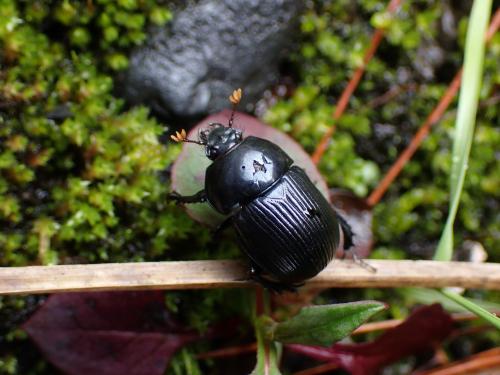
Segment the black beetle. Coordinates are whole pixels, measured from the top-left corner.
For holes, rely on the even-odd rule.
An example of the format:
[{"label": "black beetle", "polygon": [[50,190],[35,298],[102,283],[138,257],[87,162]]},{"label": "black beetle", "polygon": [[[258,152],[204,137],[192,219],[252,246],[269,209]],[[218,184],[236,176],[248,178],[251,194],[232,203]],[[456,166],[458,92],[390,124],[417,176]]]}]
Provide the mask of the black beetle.
[{"label": "black beetle", "polygon": [[251,278],[274,291],[292,290],[324,269],[333,258],[339,245],[342,230],[345,251],[351,247],[353,234],[349,225],[333,208],[301,168],[293,165],[293,160],[277,145],[267,140],[251,136],[243,139],[242,131],[232,127],[235,107],[241,98],[241,88],[234,91],[230,98],[234,106],[228,126],[212,122],[208,128],[200,131],[198,141],[187,139],[184,129],[171,138],[177,142],[190,142],[205,146],[206,156],[214,162],[206,169],[205,189],[191,196],[181,196],[175,192],[169,195],[170,199],[182,203],[196,203],[208,201],[218,212],[229,216],[221,225],[217,231],[231,225],[236,231],[240,247],[251,260]]}]

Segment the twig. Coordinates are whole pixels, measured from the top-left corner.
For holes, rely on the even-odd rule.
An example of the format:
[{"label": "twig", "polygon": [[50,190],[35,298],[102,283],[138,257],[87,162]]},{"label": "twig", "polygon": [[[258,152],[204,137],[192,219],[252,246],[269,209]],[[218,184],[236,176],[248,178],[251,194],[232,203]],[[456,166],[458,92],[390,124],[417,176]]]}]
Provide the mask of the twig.
[{"label": "twig", "polygon": [[[436,124],[440,120],[457,93],[460,87],[462,74],[462,69],[460,69],[455,76],[435,108],[427,118],[413,138],[410,143],[402,153],[367,199],[367,203],[371,206],[374,206],[378,203],[389,187],[416,151],[429,132],[432,125]],[[493,17],[485,37],[487,42],[489,42],[500,26],[500,9],[498,9]]]},{"label": "twig", "polygon": [[430,127],[439,121],[460,88],[462,69],[460,69],[442,97],[438,104],[424,122],[409,144],[402,153],[367,199],[367,203],[371,206],[376,205],[406,164],[411,158],[430,131]]},{"label": "twig", "polygon": [[337,363],[333,362],[331,363],[327,363],[311,368],[306,369],[295,373],[292,375],[317,375],[326,373],[332,370],[336,370],[339,366]]},{"label": "twig", "polygon": [[[490,369],[500,369],[500,348],[494,348],[471,356],[461,361],[454,362],[438,368],[422,372],[416,372],[415,375],[457,375],[477,373],[479,370]],[[490,372],[492,374],[498,372]]]},{"label": "twig", "polygon": [[[22,294],[51,293],[75,291],[122,290],[179,289],[202,289],[226,287],[247,287],[255,285],[248,280],[246,265],[237,261],[196,261],[127,263],[45,266],[11,267],[0,268],[0,294]],[[460,262],[367,260],[378,271],[374,274],[349,261],[335,260],[316,277],[307,282],[309,286],[326,288],[337,287],[426,287],[438,288],[450,286],[500,290],[500,264]]]},{"label": "twig", "polygon": [[381,95],[371,100],[366,105],[371,108],[375,108],[385,104],[404,92],[418,90],[418,85],[414,83],[409,84],[405,84],[391,87],[388,91]]},{"label": "twig", "polygon": [[[360,81],[366,67],[370,60],[371,60],[383,38],[384,33],[384,29],[377,29],[374,33],[369,47],[365,54],[362,65],[356,69],[353,75],[341,95],[333,115],[334,122],[332,125],[324,135],[318,144],[311,158],[316,165],[318,164],[327,148],[328,143],[334,132],[336,127],[336,122],[342,115],[346,108],[350,98]],[[387,8],[388,12],[393,13],[398,7],[401,0],[391,0]]]},{"label": "twig", "polygon": [[254,342],[249,344],[229,347],[202,353],[196,356],[197,359],[203,359],[222,358],[236,356],[242,354],[255,352],[257,349],[257,344],[258,343]]},{"label": "twig", "polygon": [[[392,320],[387,320],[376,322],[365,323],[352,332],[353,335],[359,334],[363,334],[377,331],[391,329],[401,324],[405,320],[401,319],[390,319]],[[459,322],[473,320],[478,319],[478,316],[471,313],[466,312],[462,313],[455,313],[450,316],[454,322]]]}]

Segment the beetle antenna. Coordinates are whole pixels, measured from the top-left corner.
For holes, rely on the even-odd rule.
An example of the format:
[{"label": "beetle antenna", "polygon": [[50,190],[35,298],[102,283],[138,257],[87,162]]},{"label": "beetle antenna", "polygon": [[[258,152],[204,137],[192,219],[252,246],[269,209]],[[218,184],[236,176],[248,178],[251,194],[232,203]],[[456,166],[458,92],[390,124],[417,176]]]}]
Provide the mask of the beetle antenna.
[{"label": "beetle antenna", "polygon": [[235,110],[237,106],[241,100],[242,96],[242,90],[243,89],[239,88],[235,90],[234,90],[230,97],[229,96],[229,100],[232,104],[232,111],[228,126],[231,128],[232,127],[234,118]]},{"label": "beetle antenna", "polygon": [[182,131],[176,131],[176,134],[170,136],[172,140],[179,143],[181,142],[192,143],[200,145],[205,145],[205,143],[202,143],[202,142],[189,139],[187,137],[186,131],[183,129],[180,130]]}]

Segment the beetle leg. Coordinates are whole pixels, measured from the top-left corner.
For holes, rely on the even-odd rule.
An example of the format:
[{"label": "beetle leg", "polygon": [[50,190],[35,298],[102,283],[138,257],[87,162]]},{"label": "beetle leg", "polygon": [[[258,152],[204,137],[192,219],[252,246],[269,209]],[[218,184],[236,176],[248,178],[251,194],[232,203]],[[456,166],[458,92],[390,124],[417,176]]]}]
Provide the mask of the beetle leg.
[{"label": "beetle leg", "polygon": [[358,256],[354,248],[346,250],[345,249],[340,258],[340,259],[343,260],[347,257],[346,256],[348,250],[351,254],[353,262],[361,267],[366,269],[371,272],[376,273],[377,269],[363,260],[363,259]]},{"label": "beetle leg", "polygon": [[352,251],[351,251],[354,262],[355,263],[373,273],[377,273],[377,269],[366,262],[361,258],[359,258],[354,250]]},{"label": "beetle leg", "polygon": [[191,196],[182,196],[178,193],[174,191],[169,194],[168,193],[167,200],[171,201],[175,201],[177,203],[201,203],[206,201],[207,199],[205,191],[206,190],[202,190]]},{"label": "beetle leg", "polygon": [[222,223],[217,226],[213,233],[213,240],[216,240],[222,233],[225,230],[230,226],[231,226],[232,222],[233,216],[229,216],[231,217],[226,218]]},{"label": "beetle leg", "polygon": [[351,227],[345,219],[337,212],[337,216],[344,235],[344,250],[349,250],[354,244],[353,245],[353,240],[354,234]]},{"label": "beetle leg", "polygon": [[250,268],[249,275],[250,279],[258,283],[263,287],[274,293],[280,294],[286,291],[291,292],[297,293],[297,288],[305,284],[304,283],[296,284],[289,284],[281,283],[277,281],[274,281],[264,277],[260,268],[253,264]]}]

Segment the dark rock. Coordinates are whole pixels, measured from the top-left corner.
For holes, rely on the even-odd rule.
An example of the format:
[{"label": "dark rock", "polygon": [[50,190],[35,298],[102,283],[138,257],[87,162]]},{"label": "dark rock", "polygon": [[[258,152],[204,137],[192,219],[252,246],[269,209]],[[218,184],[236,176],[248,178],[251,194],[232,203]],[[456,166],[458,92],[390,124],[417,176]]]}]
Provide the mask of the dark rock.
[{"label": "dark rock", "polygon": [[146,104],[158,115],[163,118],[193,118],[229,107],[228,97],[234,88],[241,87],[244,91],[243,108],[250,106],[258,100],[264,90],[277,80],[279,60],[290,46],[292,36],[297,30],[301,2],[294,0],[231,0],[219,1],[207,0],[189,6],[175,15],[173,22],[164,28],[155,30],[145,45],[135,51],[130,58],[130,67],[123,78],[121,93],[131,104]]}]

